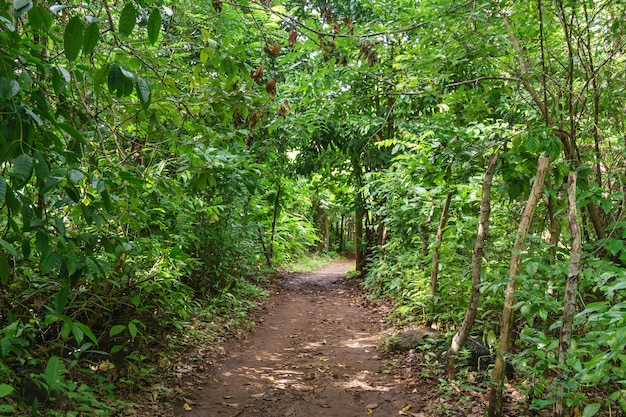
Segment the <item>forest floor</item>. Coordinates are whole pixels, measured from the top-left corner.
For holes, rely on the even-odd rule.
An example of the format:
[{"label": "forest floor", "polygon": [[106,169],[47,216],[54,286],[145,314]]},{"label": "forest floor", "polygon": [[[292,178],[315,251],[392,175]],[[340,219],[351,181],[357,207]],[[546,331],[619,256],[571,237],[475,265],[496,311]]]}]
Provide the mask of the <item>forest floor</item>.
[{"label": "forest floor", "polygon": [[425,417],[446,415],[471,417],[483,415],[485,400],[483,391],[448,389],[449,394],[442,397],[438,375],[431,374],[425,362],[428,352],[402,352],[392,356],[385,354],[381,341],[389,337],[389,322],[383,318],[391,313],[391,308],[383,303],[374,303],[365,298],[362,287],[353,280],[345,280],[344,275],[352,264],[346,261],[340,261],[313,272],[301,274],[285,274],[273,289],[268,306],[258,317],[255,331],[225,344],[221,357],[197,364],[202,355],[192,352],[186,355],[188,363],[179,364],[180,376],[178,395],[172,395],[164,401],[156,392],[148,415],[138,412],[133,415],[208,417],[244,417],[383,416],[403,415]]}]

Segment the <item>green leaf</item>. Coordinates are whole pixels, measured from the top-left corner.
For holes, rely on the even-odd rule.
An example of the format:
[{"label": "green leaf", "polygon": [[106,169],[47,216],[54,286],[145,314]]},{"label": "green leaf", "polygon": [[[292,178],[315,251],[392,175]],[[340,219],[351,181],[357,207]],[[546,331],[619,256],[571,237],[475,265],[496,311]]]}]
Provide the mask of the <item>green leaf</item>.
[{"label": "green leaf", "polygon": [[62,254],[53,250],[49,250],[42,258],[40,262],[40,268],[42,274],[46,274],[50,272],[59,267],[62,261]]},{"label": "green leaf", "polygon": [[132,32],[136,24],[137,11],[134,5],[130,2],[127,2],[120,15],[119,24],[119,34],[124,37],[128,37]]},{"label": "green leaf", "polygon": [[50,173],[49,169],[48,164],[45,158],[42,154],[38,152],[34,152],[33,156],[34,162],[34,171],[37,178],[39,184],[44,184],[46,179],[48,178]]},{"label": "green leaf", "polygon": [[74,16],[68,22],[64,32],[64,49],[66,57],[70,62],[75,61],[79,54],[83,44],[83,20],[81,16]]},{"label": "green leaf", "polygon": [[19,18],[21,15],[27,12],[31,9],[32,9],[33,5],[31,0],[14,0],[13,3],[13,14],[15,19]]},{"label": "green leaf", "polygon": [[19,188],[23,187],[30,179],[32,175],[33,166],[33,162],[30,156],[26,154],[22,154],[15,158],[14,163],[13,170],[11,174],[15,181],[15,186]]},{"label": "green leaf", "polygon": [[4,248],[8,253],[14,257],[17,257],[17,252],[15,248],[8,242],[3,239],[0,238],[0,246]]},{"label": "green leaf", "polygon": [[88,326],[84,324],[79,322],[75,322],[74,325],[81,329],[88,338],[96,345],[98,345],[98,340],[95,335],[92,331]]},{"label": "green leaf", "polygon": [[62,387],[63,383],[63,379],[65,372],[65,367],[61,359],[56,356],[52,356],[48,361],[44,374],[44,379],[48,386],[52,390],[56,390]]},{"label": "green leaf", "polygon": [[100,93],[105,82],[108,78],[109,74],[109,66],[110,65],[106,64],[101,67],[96,69],[94,76],[94,93]]},{"label": "green leaf", "polygon": [[0,253],[0,282],[6,285],[9,283],[10,270],[10,266],[8,257],[3,253]]},{"label": "green leaf", "polygon": [[123,69],[118,65],[113,65],[110,70],[108,76],[108,86],[111,93],[115,92],[118,97],[122,97],[127,96],[131,94],[133,90],[133,74]]},{"label": "green leaf", "polygon": [[138,333],[138,330],[136,326],[133,322],[129,322],[128,325],[128,327],[129,333],[132,339],[135,339]]},{"label": "green leaf", "polygon": [[44,8],[40,6],[34,6],[28,13],[28,20],[31,26],[36,30],[47,30],[51,27],[53,22],[53,18],[49,11]]},{"label": "green leaf", "polygon": [[593,403],[586,406],[583,412],[583,417],[591,417],[598,413],[601,407],[601,405],[597,403]]},{"label": "green leaf", "polygon": [[55,311],[61,314],[62,314],[65,306],[66,306],[69,294],[69,287],[68,285],[64,285],[55,296],[54,303],[54,307]]},{"label": "green leaf", "polygon": [[58,127],[83,144],[87,144],[84,138],[80,132],[73,127],[73,126],[66,123],[58,123]]},{"label": "green leaf", "polygon": [[0,205],[4,200],[6,195],[7,187],[6,180],[5,182],[4,178],[0,177]]},{"label": "green leaf", "polygon": [[76,323],[73,323],[72,328],[72,333],[77,343],[81,344],[84,338],[84,333],[81,328],[76,325]]},{"label": "green leaf", "polygon": [[529,276],[533,276],[537,272],[539,265],[537,262],[528,262],[528,264],[526,266],[526,271]]},{"label": "green leaf", "polygon": [[149,42],[153,45],[157,42],[160,33],[162,22],[162,18],[159,9],[156,8],[151,11],[148,21],[147,29]]},{"label": "green leaf", "polygon": [[149,85],[143,78],[139,77],[137,79],[136,88],[137,94],[141,103],[143,108],[146,109],[149,107],[151,99],[151,90]]},{"label": "green leaf", "polygon": [[83,46],[83,54],[87,55],[91,54],[94,50],[99,40],[100,34],[100,30],[98,24],[94,21],[87,26],[84,33]]},{"label": "green leaf", "polygon": [[116,325],[112,327],[109,332],[109,337],[113,337],[123,332],[126,328],[126,326],[122,325]]},{"label": "green leaf", "polygon": [[11,394],[14,390],[15,389],[11,386],[7,384],[0,384],[0,398],[6,397],[7,396]]}]

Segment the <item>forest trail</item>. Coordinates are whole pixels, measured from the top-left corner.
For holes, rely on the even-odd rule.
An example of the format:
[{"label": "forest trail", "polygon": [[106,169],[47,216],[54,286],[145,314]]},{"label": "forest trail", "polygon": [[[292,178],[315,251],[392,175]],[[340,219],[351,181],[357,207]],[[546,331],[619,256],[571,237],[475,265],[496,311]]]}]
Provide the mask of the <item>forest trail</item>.
[{"label": "forest trail", "polygon": [[276,287],[275,301],[251,336],[239,345],[231,348],[222,362],[207,369],[208,381],[197,388],[196,395],[190,407],[181,404],[175,412],[180,416],[203,417],[223,416],[232,417],[265,417],[280,416],[309,417],[316,416],[333,417],[406,415],[425,417],[418,404],[434,395],[432,388],[415,386],[394,370],[392,362],[384,359],[376,348],[381,330],[382,317],[376,309],[368,308],[357,287],[343,280],[344,275],[351,265],[348,261],[340,261],[313,272],[302,274],[290,274]]}]

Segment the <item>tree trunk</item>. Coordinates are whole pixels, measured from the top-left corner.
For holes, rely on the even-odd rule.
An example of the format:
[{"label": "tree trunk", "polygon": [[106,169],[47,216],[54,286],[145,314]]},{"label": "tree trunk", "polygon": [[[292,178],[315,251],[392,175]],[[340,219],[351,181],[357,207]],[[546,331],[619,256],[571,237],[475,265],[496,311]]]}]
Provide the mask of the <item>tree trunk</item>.
[{"label": "tree trunk", "polygon": [[275,229],[276,231],[277,218],[280,206],[279,204],[280,200],[281,188],[281,184],[279,183],[277,188],[276,195],[274,200],[272,220],[271,227],[271,232],[269,246],[269,255],[270,259],[273,259],[274,253]]},{"label": "tree trunk", "polygon": [[[562,323],[560,331],[558,364],[565,365],[571,340],[575,310],[577,289],[579,277],[579,270],[581,247],[581,238],[580,227],[578,221],[576,203],[576,183],[577,175],[573,170],[569,175],[567,192],[568,198],[568,220],[571,238],[571,243],[570,260],[566,286]],[[564,389],[561,385],[554,411],[554,417],[562,417],[566,416]]]},{"label": "tree trunk", "polygon": [[364,271],[365,258],[364,251],[365,242],[364,233],[364,228],[363,224],[365,215],[365,211],[363,207],[361,191],[356,191],[355,218],[354,232],[355,248],[355,268],[358,273],[362,274]]},{"label": "tree trunk", "polygon": [[484,243],[488,232],[489,219],[491,207],[490,204],[490,192],[498,155],[497,151],[492,156],[487,167],[482,187],[482,194],[477,234],[473,252],[471,272],[472,290],[471,288],[470,298],[466,314],[460,328],[453,338],[451,345],[448,352],[448,362],[446,368],[446,373],[449,380],[454,379],[456,374],[455,361],[458,354],[463,347],[469,335],[474,323],[477,312],[479,300],[479,288],[481,280],[481,265],[483,254]]},{"label": "tree trunk", "polygon": [[441,243],[443,235],[443,230],[446,224],[448,216],[449,209],[452,197],[452,192],[448,192],[444,204],[443,210],[440,219],[435,241],[431,273],[430,288],[430,295],[432,296],[436,295],[437,291],[437,282],[439,263],[439,250]]},{"label": "tree trunk", "polygon": [[512,253],[509,274],[509,281],[506,288],[505,299],[503,308],[500,339],[497,351],[489,402],[488,417],[502,417],[502,393],[505,375],[505,356],[508,352],[510,342],[514,324],[514,313],[512,307],[515,302],[515,292],[517,288],[517,276],[521,263],[521,252],[524,246],[527,232],[531,223],[535,208],[539,200],[549,164],[549,158],[543,156],[539,161],[535,178],[533,185],[520,222]]}]

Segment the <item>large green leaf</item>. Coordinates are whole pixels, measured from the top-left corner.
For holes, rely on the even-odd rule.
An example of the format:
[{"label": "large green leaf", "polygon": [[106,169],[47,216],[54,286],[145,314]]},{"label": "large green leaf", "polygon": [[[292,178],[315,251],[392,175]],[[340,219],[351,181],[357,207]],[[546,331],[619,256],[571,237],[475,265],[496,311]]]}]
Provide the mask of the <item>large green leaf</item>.
[{"label": "large green leaf", "polygon": [[37,178],[39,184],[43,185],[48,177],[50,173],[49,169],[48,164],[45,158],[42,154],[38,152],[34,152],[33,156],[34,166],[34,171]]},{"label": "large green leaf", "polygon": [[119,97],[123,97],[127,96],[131,94],[133,90],[133,74],[123,69],[117,64],[111,67],[108,76],[108,85],[110,93],[115,93]]},{"label": "large green leaf", "polygon": [[28,20],[30,24],[34,29],[39,30],[45,30],[50,29],[54,21],[52,16],[49,11],[44,8],[40,6],[34,6],[28,13]]},{"label": "large green leaf", "polygon": [[94,21],[87,26],[84,33],[83,46],[83,54],[87,55],[91,54],[94,50],[99,40],[100,34],[100,30],[98,24]]},{"label": "large green leaf", "polygon": [[5,240],[0,238],[0,247],[4,248],[8,253],[14,257],[17,257],[17,252],[13,245]]},{"label": "large green leaf", "polygon": [[0,177],[0,205],[4,200],[6,195],[7,187],[6,180],[5,182],[4,178]]},{"label": "large green leaf", "polygon": [[121,36],[126,37],[130,36],[136,24],[137,15],[137,11],[134,5],[130,2],[127,2],[120,15],[119,24],[119,29],[118,31]]},{"label": "large green leaf", "polygon": [[31,9],[32,9],[33,5],[31,0],[14,0],[13,3],[13,12],[14,18],[18,18],[23,14],[27,12]]},{"label": "large green leaf", "polygon": [[52,356],[48,361],[44,374],[44,379],[51,391],[52,390],[57,390],[63,386],[63,381],[65,373],[65,367],[62,360],[56,356]]},{"label": "large green leaf", "polygon": [[52,271],[61,265],[62,257],[61,253],[57,252],[53,250],[48,250],[41,259],[40,264],[41,273],[46,274]]},{"label": "large green leaf", "polygon": [[20,188],[24,186],[30,179],[32,175],[33,167],[33,162],[30,156],[26,154],[22,154],[15,158],[13,168],[11,175],[13,178],[15,183],[14,184],[16,188]]},{"label": "large green leaf", "polygon": [[78,56],[83,45],[83,19],[79,16],[74,16],[68,22],[64,32],[64,49],[66,57],[70,61],[74,61]]},{"label": "large green leaf", "polygon": [[143,78],[139,77],[137,79],[136,88],[137,94],[141,103],[143,108],[148,108],[150,104],[151,98],[151,90],[149,85]]},{"label": "large green leaf", "polygon": [[0,398],[6,397],[7,396],[11,394],[14,390],[14,389],[11,385],[5,384],[0,384]]},{"label": "large green leaf", "polygon": [[157,42],[160,32],[162,23],[162,19],[160,11],[158,8],[154,8],[151,12],[148,21],[148,28],[147,26],[148,37],[150,44],[154,44]]}]

